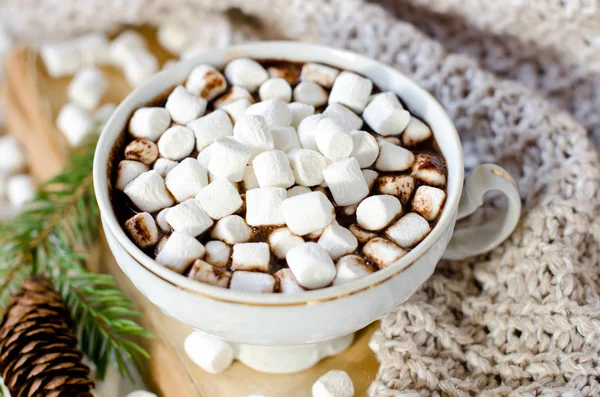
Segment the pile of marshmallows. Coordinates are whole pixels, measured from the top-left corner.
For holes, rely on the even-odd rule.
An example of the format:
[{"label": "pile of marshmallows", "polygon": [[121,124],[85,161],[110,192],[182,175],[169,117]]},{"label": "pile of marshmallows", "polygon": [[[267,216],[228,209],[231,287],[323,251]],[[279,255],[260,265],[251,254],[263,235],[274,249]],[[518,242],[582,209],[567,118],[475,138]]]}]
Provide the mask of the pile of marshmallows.
[{"label": "pile of marshmallows", "polygon": [[[302,67],[299,84],[292,88],[297,77],[289,78],[289,68],[266,68],[254,60],[243,58],[228,62],[223,74],[211,66],[201,65],[192,70],[184,86],[177,86],[168,97],[165,107],[142,107],[130,118],[129,131],[134,138],[124,149],[125,159],[118,164],[115,188],[124,192],[140,212],[125,222],[125,228],[138,246],[144,249],[155,247],[156,262],[182,274],[193,264],[188,277],[202,282],[234,290],[256,293],[280,292],[291,293],[345,283],[373,272],[365,258],[381,269],[395,262],[428,234],[444,203],[446,178],[443,160],[437,156],[413,153],[399,144],[410,146],[431,138],[429,127],[405,110],[394,93],[384,92],[371,96],[373,85],[371,81],[354,73],[309,62]],[[325,188],[329,190],[333,202],[347,215],[356,217],[356,223],[346,228],[335,222],[336,212]],[[288,267],[269,275],[271,254],[287,262]],[[269,228],[268,242],[250,242],[257,230]],[[203,245],[197,238],[209,232],[212,240]],[[377,134],[360,131],[364,120]],[[207,101],[213,101],[215,110],[206,115]],[[376,183],[381,194],[367,197]],[[261,101],[255,104],[252,94],[257,90]],[[315,114],[315,109],[328,104],[322,114]],[[413,211],[401,217],[408,203]],[[353,254],[362,243],[362,256]],[[160,238],[159,228],[170,236]],[[198,158],[188,157],[196,150]],[[245,193],[238,192],[240,182]]]}]

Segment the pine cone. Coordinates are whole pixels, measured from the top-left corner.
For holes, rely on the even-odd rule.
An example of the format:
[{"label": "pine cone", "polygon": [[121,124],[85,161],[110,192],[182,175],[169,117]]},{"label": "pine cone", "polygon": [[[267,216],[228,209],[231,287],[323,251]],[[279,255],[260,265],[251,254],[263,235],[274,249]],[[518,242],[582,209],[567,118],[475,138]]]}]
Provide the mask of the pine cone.
[{"label": "pine cone", "polygon": [[89,378],[90,369],[81,362],[82,353],[77,346],[77,339],[72,332],[74,325],[67,308],[59,295],[45,278],[35,277],[24,283],[22,287],[15,295],[0,325],[0,373],[13,397],[64,397],[69,396],[92,397],[90,390],[93,386],[93,381]]}]

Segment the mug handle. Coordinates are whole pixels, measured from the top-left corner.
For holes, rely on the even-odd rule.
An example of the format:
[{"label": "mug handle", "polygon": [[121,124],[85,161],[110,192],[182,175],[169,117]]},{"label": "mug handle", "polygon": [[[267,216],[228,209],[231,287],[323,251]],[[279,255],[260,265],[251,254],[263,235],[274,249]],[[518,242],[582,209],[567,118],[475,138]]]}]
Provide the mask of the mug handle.
[{"label": "mug handle", "polygon": [[514,230],[520,218],[521,202],[517,186],[511,176],[502,168],[493,164],[482,164],[475,168],[467,179],[458,207],[457,220],[472,214],[483,204],[483,197],[488,191],[497,190],[503,193],[508,198],[508,205],[503,216],[497,219],[478,226],[455,229],[442,259],[458,260],[484,253],[491,250],[507,239]]}]

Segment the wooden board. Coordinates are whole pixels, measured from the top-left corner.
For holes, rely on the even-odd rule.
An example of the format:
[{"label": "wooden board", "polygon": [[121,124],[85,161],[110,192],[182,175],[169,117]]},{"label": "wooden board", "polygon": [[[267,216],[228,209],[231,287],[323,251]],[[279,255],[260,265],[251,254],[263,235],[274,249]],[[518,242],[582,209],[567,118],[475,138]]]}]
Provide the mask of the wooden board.
[{"label": "wooden board", "polygon": [[[145,341],[144,346],[152,355],[145,378],[149,388],[165,397],[244,397],[250,394],[261,394],[267,397],[310,397],[310,389],[315,380],[330,369],[342,369],[350,374],[354,382],[357,396],[365,396],[368,386],[375,377],[378,365],[367,345],[369,338],[378,325],[373,324],[357,334],[355,343],[345,353],[324,360],[314,367],[298,374],[290,375],[272,375],[256,372],[236,361],[229,369],[218,375],[208,374],[193,364],[183,350],[183,341],[190,332],[190,328],[166,316],[139,293],[120,269],[103,241],[94,251],[92,265],[95,269],[113,274],[120,286],[143,314],[141,321],[143,325],[157,335],[156,339]],[[71,78],[50,79],[35,51],[23,47],[14,51],[7,59],[6,83],[3,92],[7,116],[7,130],[18,138],[27,152],[32,173],[38,181],[43,181],[59,172],[66,160],[66,142],[54,124],[58,112],[66,100],[66,87]],[[118,103],[128,94],[129,89],[120,72],[111,66],[102,68],[109,78],[110,84],[104,103]],[[171,56],[156,45],[153,30],[146,28],[140,30],[149,40],[150,46],[162,63]]]}]

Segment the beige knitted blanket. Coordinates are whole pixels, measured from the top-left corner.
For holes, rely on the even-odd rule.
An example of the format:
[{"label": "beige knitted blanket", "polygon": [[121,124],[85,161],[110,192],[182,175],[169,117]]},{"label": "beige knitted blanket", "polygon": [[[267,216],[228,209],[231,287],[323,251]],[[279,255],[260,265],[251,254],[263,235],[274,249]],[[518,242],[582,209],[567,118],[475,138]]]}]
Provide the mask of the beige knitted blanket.
[{"label": "beige knitted blanket", "polygon": [[[44,0],[2,1],[0,16],[16,34],[28,39],[67,35],[91,29],[106,29],[118,23],[158,23],[174,19],[197,31],[197,49],[255,37],[282,37],[314,41],[361,52],[394,66],[434,94],[455,121],[462,138],[467,169],[481,162],[496,162],[509,170],[518,182],[524,206],[521,224],[510,240],[487,255],[460,262],[441,262],[433,276],[413,298],[385,317],[370,344],[382,364],[369,392],[373,396],[600,396],[600,221],[600,161],[585,128],[600,135],[599,14],[596,1],[581,0],[576,7],[557,0],[507,1],[501,8],[483,0],[415,1],[411,4],[387,1],[390,10],[358,0],[172,0],[84,1]],[[252,18],[233,24],[216,13],[235,6]],[[493,199],[482,216],[492,215],[503,202]],[[544,13],[560,9],[571,13],[534,19]],[[523,81],[527,87],[508,79]]]}]

